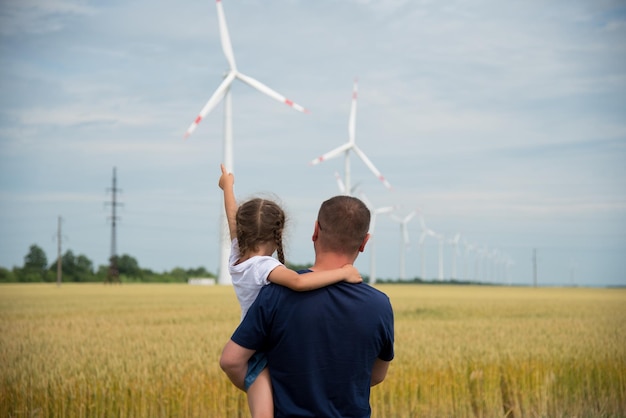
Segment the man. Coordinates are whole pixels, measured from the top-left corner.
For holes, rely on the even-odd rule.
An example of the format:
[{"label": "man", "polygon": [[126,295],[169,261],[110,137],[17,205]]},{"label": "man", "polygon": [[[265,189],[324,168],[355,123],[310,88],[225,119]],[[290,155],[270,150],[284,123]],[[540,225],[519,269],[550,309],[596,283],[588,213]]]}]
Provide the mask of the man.
[{"label": "man", "polygon": [[[257,351],[266,351],[273,392],[275,416],[346,417],[370,417],[371,411],[369,403],[370,387],[383,381],[394,354],[393,344],[394,334],[393,314],[388,296],[366,284],[340,283],[308,292],[294,292],[285,287],[272,284],[264,287],[242,322],[224,348],[219,364],[236,387],[243,389],[249,358]],[[315,262],[310,271],[320,271],[337,268],[347,264],[353,264],[369,238],[370,212],[361,200],[347,196],[337,196],[324,202],[320,208],[313,235]]]}]

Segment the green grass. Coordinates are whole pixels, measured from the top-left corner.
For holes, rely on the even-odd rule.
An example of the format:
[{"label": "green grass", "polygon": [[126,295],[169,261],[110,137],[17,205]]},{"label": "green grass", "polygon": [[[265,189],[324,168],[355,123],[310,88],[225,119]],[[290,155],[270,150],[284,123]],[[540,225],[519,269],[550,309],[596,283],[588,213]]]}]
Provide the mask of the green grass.
[{"label": "green grass", "polygon": [[[396,323],[396,355],[385,382],[372,389],[371,403],[374,417],[524,417],[626,417],[626,289],[547,289],[470,286],[380,285],[392,300]],[[218,357],[239,320],[240,311],[232,287],[205,287],[174,284],[131,285],[73,284],[0,285],[0,417],[224,417],[249,416],[244,394],[233,387],[218,367]]]}]

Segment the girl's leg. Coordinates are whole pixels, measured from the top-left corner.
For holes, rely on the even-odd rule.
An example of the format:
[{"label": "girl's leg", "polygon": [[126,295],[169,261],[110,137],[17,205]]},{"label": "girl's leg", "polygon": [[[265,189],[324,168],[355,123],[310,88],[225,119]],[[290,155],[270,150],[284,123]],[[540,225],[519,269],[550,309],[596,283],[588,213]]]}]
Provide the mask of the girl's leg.
[{"label": "girl's leg", "polygon": [[266,366],[247,390],[247,398],[252,418],[273,418],[274,414],[272,388],[268,369]]}]

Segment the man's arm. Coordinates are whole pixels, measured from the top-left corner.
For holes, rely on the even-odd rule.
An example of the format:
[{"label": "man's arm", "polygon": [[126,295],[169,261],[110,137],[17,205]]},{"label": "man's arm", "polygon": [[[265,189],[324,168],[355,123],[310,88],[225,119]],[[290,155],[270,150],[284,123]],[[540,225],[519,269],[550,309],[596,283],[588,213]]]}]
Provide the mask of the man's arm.
[{"label": "man's arm", "polygon": [[237,344],[233,341],[229,339],[223,350],[220,360],[220,366],[225,373],[234,385],[243,391],[245,391],[245,386],[244,382],[248,367],[248,361],[255,352],[255,350],[247,349]]},{"label": "man's arm", "polygon": [[371,382],[371,386],[374,386],[380,383],[385,379],[390,363],[389,361],[384,361],[378,358],[377,358],[373,366],[372,371]]}]

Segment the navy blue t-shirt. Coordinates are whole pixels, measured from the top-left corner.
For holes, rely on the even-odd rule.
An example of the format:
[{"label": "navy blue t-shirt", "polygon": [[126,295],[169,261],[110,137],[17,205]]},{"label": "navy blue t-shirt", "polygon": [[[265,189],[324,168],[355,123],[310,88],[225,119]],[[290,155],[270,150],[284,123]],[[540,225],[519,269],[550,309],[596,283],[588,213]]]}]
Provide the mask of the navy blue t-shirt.
[{"label": "navy blue t-shirt", "polygon": [[231,337],[233,341],[243,347],[267,353],[274,398],[275,417],[370,417],[371,411],[369,402],[372,367],[376,359],[391,361],[394,356],[394,325],[392,308],[387,295],[364,283],[356,284],[341,283],[306,292],[296,292],[279,285],[271,284],[263,288],[242,322]]}]

